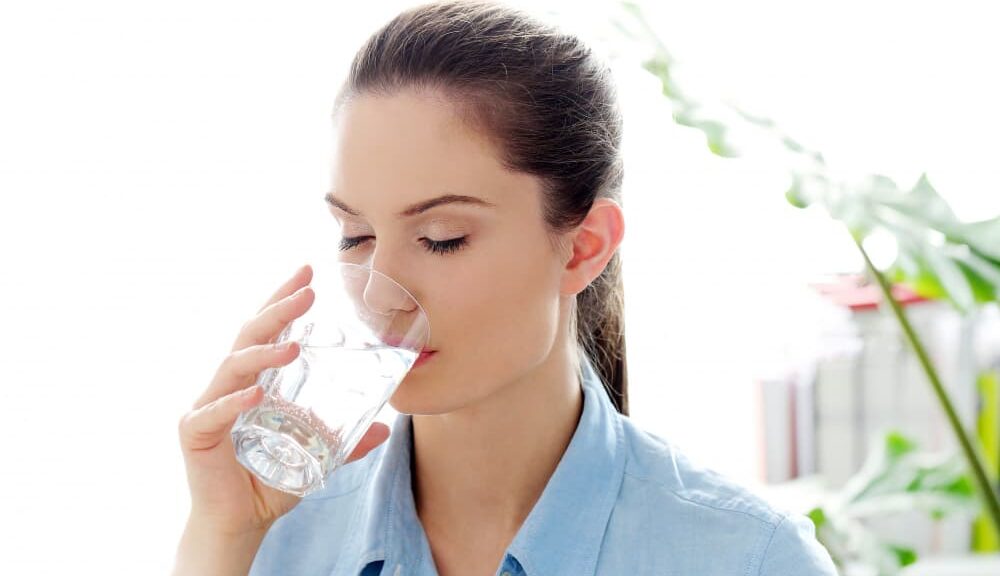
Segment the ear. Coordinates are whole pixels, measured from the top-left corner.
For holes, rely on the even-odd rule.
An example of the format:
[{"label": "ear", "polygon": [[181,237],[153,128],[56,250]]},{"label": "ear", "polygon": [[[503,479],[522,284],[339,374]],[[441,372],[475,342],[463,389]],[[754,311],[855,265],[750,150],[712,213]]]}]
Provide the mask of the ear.
[{"label": "ear", "polygon": [[621,207],[613,199],[599,198],[593,204],[587,216],[569,235],[572,247],[572,254],[563,270],[561,285],[561,293],[565,295],[575,295],[584,290],[603,271],[622,241],[624,233],[624,217]]}]

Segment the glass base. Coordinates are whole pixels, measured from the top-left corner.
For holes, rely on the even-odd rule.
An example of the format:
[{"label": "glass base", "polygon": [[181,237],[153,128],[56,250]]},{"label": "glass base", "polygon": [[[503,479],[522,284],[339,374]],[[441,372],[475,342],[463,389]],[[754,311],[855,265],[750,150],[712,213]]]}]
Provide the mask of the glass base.
[{"label": "glass base", "polygon": [[323,487],[324,481],[320,462],[290,437],[282,433],[255,425],[240,428],[233,433],[233,442],[238,460],[268,486],[286,492],[300,496],[304,496]]}]

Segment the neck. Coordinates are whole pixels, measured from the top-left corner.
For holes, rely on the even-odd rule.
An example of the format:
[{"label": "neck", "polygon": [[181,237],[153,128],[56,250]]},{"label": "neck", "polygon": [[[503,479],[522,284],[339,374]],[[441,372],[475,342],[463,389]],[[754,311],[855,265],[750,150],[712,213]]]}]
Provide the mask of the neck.
[{"label": "neck", "polygon": [[474,405],[443,415],[413,416],[413,490],[418,514],[428,534],[510,541],[530,512],[556,468],[576,429],[582,411],[583,397],[578,377],[575,347],[562,343],[552,349],[552,353],[533,370]]}]

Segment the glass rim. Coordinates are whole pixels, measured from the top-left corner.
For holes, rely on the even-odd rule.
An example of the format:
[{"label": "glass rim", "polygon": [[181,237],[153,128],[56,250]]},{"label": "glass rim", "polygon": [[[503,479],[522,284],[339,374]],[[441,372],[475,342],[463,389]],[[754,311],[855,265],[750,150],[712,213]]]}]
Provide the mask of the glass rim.
[{"label": "glass rim", "polygon": [[[423,317],[425,328],[423,341],[420,347],[421,352],[425,349],[430,341],[431,329],[429,317],[425,308],[405,286],[387,274],[376,269],[369,264],[362,264],[338,260],[330,260],[319,258],[312,258],[306,262],[314,271],[326,268],[344,268],[361,270],[376,274],[391,283],[405,294],[407,298],[416,305],[419,317]],[[313,348],[335,348],[344,347],[339,345],[319,344],[320,345],[308,345]],[[395,348],[401,348],[401,345],[386,344]],[[316,261],[321,264],[312,264]],[[289,323],[291,325],[294,321]]]}]

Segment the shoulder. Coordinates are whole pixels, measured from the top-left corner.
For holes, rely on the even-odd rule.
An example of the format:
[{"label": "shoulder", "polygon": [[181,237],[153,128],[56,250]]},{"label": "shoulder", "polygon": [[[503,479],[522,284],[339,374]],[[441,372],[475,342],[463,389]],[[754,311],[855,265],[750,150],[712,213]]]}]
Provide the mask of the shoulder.
[{"label": "shoulder", "polygon": [[253,576],[327,574],[332,572],[344,543],[352,536],[348,530],[365,494],[365,488],[385,449],[384,443],[361,459],[345,465],[331,475],[324,488],[303,498],[292,510],[277,520],[268,532],[257,553],[249,574]]},{"label": "shoulder", "polygon": [[620,416],[627,454],[622,487],[608,526],[601,562],[606,570],[639,574],[663,573],[669,567],[682,567],[681,574],[775,574],[832,575],[837,573],[827,552],[815,539],[812,522],[804,516],[777,509],[749,489],[712,470],[693,462],[672,444],[640,428],[628,417]]}]

